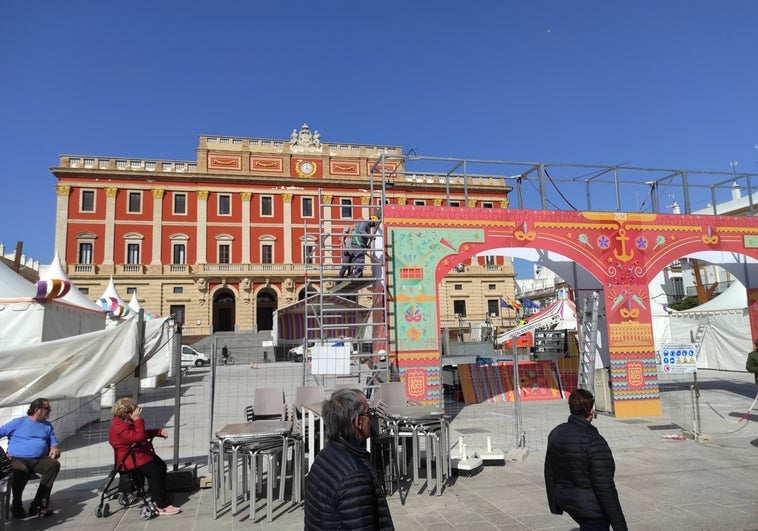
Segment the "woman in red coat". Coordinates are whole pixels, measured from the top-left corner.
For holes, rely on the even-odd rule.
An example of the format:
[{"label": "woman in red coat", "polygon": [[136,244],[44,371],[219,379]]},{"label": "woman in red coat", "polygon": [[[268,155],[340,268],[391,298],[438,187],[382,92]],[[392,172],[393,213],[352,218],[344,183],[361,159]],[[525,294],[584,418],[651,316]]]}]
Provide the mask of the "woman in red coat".
[{"label": "woman in red coat", "polygon": [[150,488],[151,498],[157,509],[158,515],[173,515],[179,513],[181,509],[170,504],[165,490],[167,470],[167,465],[155,452],[150,440],[154,437],[159,436],[165,438],[169,435],[162,429],[154,429],[146,430],[144,421],[141,417],[142,410],[134,399],[126,397],[116,401],[112,408],[113,418],[109,434],[109,442],[115,451],[116,464],[120,463],[127,455],[131,445],[137,443],[132,454],[124,463],[124,468],[128,471],[136,469],[146,477]]}]

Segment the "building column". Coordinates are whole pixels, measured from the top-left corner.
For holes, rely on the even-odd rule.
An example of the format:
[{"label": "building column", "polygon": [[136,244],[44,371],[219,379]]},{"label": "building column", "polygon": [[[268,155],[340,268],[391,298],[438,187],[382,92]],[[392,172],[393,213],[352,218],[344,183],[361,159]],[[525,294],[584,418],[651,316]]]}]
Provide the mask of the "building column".
[{"label": "building column", "polygon": [[[281,196],[283,200],[283,227],[292,227],[292,205],[293,193],[283,193]],[[284,230],[283,249],[284,254],[282,262],[285,264],[293,264],[292,257],[293,254],[292,249],[292,230]]]},{"label": "building column", "polygon": [[152,195],[154,200],[153,209],[152,242],[152,256],[151,265],[162,265],[162,224],[163,218],[162,214],[163,206],[162,200],[164,195],[164,189],[152,189]]},{"label": "building column", "polygon": [[[334,196],[330,194],[325,194],[321,196],[323,210],[319,213],[322,221],[323,233],[329,234],[333,232],[332,212],[332,208],[331,204]],[[342,241],[342,237],[338,238],[339,243],[338,248],[331,252],[331,263],[341,263],[342,259],[341,255]],[[326,247],[334,247],[334,243],[332,243]],[[321,260],[325,260],[326,256],[322,256]]]},{"label": "building column", "polygon": [[109,187],[105,189],[106,200],[104,236],[104,252],[103,265],[114,265],[114,251],[116,199],[118,188],[114,187]]},{"label": "building column", "polygon": [[250,201],[252,196],[252,192],[241,192],[242,208],[242,217],[241,224],[242,242],[241,257],[240,262],[243,264],[251,264],[250,233],[250,219],[251,214],[250,209]]},{"label": "building column", "polygon": [[64,256],[59,256],[62,266],[66,268],[66,259],[65,252],[67,248],[66,241],[67,237],[68,213],[68,200],[72,186],[66,185],[56,185],[56,192],[57,197],[56,216],[55,239],[55,253],[63,252]]},{"label": "building column", "polygon": [[207,225],[207,201],[209,194],[209,190],[197,190],[197,220],[196,224],[197,230],[197,241],[196,246],[197,264],[207,264],[207,241],[206,243],[207,233],[206,227]]}]

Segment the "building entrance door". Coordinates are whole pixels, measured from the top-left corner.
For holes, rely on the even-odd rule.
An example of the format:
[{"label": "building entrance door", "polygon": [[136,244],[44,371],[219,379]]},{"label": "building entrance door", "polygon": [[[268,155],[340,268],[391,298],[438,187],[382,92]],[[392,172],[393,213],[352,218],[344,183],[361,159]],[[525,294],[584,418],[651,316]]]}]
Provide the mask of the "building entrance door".
[{"label": "building entrance door", "polygon": [[273,313],[277,306],[277,297],[274,291],[266,289],[261,291],[260,291],[257,297],[256,320],[257,330],[262,331],[273,330]]},{"label": "building entrance door", "polygon": [[232,291],[224,288],[216,292],[213,299],[213,328],[215,332],[234,331],[236,319],[235,312],[235,298]]}]

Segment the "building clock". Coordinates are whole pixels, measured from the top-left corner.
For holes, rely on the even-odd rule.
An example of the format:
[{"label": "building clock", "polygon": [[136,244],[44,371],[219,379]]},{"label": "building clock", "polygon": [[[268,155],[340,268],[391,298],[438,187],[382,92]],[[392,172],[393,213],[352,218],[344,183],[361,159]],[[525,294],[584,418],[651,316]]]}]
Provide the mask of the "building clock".
[{"label": "building clock", "polygon": [[314,161],[308,160],[299,160],[296,164],[295,168],[298,175],[302,177],[310,177],[316,173],[317,167]]}]

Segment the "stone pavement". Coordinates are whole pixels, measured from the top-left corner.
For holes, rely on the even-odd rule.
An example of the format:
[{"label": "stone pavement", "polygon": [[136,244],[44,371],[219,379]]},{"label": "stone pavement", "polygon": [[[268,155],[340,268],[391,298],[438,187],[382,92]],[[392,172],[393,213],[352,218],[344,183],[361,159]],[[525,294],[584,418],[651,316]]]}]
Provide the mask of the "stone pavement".
[{"label": "stone pavement", "polygon": [[[697,375],[703,389],[702,430],[708,443],[679,439],[679,432],[666,417],[619,419],[601,414],[595,423],[612,448],[617,465],[616,482],[630,530],[758,530],[758,405],[745,417],[757,390],[749,374],[700,371]],[[542,472],[547,431],[543,426],[555,426],[568,416],[566,401],[523,403],[528,455],[524,461],[509,461],[503,466],[489,466],[472,476],[453,476],[440,497],[425,492],[425,481],[403,487],[403,498],[396,492],[388,499],[397,530],[558,530],[579,529],[569,517],[551,515],[547,507]],[[265,510],[259,510],[257,522],[249,522],[246,501],[236,517],[224,510],[215,521],[211,515],[211,489],[174,492],[176,502],[184,511],[178,515],[141,521],[136,508],[122,509],[115,500],[110,505],[114,513],[106,518],[96,518],[99,495],[111,460],[104,436],[108,428],[108,421],[94,424],[63,443],[65,471],[56,484],[53,501],[56,512],[53,517],[10,521],[5,528],[16,530],[58,529],[129,530],[156,529],[167,530],[302,529],[303,509],[287,501],[276,505],[273,522],[265,523]],[[465,406],[452,421],[453,440],[458,426],[466,425],[467,417],[477,406]],[[203,447],[189,449],[201,477],[206,473]],[[192,405],[182,407],[182,421],[192,414]],[[529,424],[539,417],[539,430]],[[208,429],[208,420],[194,419]]]}]

